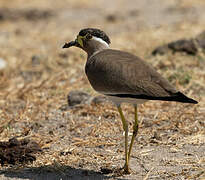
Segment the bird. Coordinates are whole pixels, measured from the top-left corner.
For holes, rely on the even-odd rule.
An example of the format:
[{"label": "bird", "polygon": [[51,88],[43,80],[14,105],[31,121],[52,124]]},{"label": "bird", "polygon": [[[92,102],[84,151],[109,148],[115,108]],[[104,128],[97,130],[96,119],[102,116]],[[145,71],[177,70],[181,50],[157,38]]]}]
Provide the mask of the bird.
[{"label": "bird", "polygon": [[[197,104],[198,102],[188,97],[178,90],[172,85],[148,63],[140,58],[130,53],[119,50],[111,49],[110,46],[111,40],[104,31],[96,28],[83,28],[78,34],[75,40],[65,43],[62,48],[78,47],[87,53],[87,59],[85,67],[85,72],[90,83],[94,90],[108,97],[116,106],[119,112],[121,118],[125,139],[125,164],[122,171],[126,174],[130,174],[130,169],[129,165],[130,157],[134,141],[138,133],[139,124],[138,121],[138,105],[150,100],[173,101],[184,103],[188,103]],[[134,107],[134,119],[132,137],[128,148],[128,124],[122,110],[121,105],[123,103],[131,103]]]}]

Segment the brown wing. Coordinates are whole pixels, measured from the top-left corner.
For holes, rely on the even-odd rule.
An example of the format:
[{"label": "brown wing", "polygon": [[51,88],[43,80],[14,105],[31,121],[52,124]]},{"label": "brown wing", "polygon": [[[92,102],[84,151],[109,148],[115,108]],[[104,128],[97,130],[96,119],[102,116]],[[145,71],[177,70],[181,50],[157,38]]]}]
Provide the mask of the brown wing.
[{"label": "brown wing", "polygon": [[[176,93],[177,92],[174,87],[155,70],[148,64],[137,57],[131,54],[125,52],[114,50],[105,50],[97,54],[88,61],[86,65],[86,73],[92,85],[97,91],[101,91],[109,93],[123,93],[128,94],[126,93],[137,94],[143,94],[153,96],[168,96],[172,93]],[[99,77],[96,79],[96,75]]]}]

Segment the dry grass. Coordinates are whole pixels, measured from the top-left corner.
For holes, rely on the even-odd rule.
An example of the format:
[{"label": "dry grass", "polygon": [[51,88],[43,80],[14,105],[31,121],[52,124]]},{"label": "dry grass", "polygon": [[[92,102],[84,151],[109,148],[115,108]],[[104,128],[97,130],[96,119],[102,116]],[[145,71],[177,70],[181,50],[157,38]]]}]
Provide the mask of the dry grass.
[{"label": "dry grass", "polygon": [[[60,173],[62,177],[69,175],[74,178],[79,172],[82,179],[83,176],[116,179],[111,175],[100,175],[101,168],[116,169],[123,165],[124,152],[123,143],[123,131],[116,108],[109,103],[105,103],[101,105],[81,105],[75,108],[66,110],[62,108],[67,102],[67,95],[69,91],[77,89],[95,95],[86,78],[83,69],[86,57],[84,53],[74,48],[65,51],[61,49],[62,44],[67,40],[73,39],[80,29],[85,26],[94,26],[100,27],[110,34],[112,41],[112,47],[128,51],[138,55],[148,61],[154,66],[178,88],[191,97],[199,101],[199,105],[190,105],[177,103],[159,102],[149,102],[139,107],[140,121],[140,129],[136,144],[134,148],[131,164],[134,174],[125,178],[160,179],[173,179],[177,178],[194,179],[203,179],[205,163],[204,155],[205,147],[204,119],[205,115],[205,55],[201,52],[196,56],[190,56],[183,54],[169,54],[162,56],[153,57],[149,54],[156,46],[185,37],[193,37],[204,29],[204,24],[200,20],[196,21],[179,22],[158,27],[149,27],[142,21],[139,27],[133,26],[134,20],[126,21],[120,18],[115,22],[105,21],[105,13],[101,20],[102,24],[99,26],[97,21],[88,17],[75,17],[71,20],[69,12],[85,8],[93,8],[93,4],[88,1],[82,0],[80,1],[66,1],[62,2],[52,1],[56,6],[51,5],[50,1],[28,1],[23,8],[30,8],[43,10],[48,9],[54,14],[50,18],[31,21],[33,20],[20,19],[15,21],[7,20],[0,20],[0,44],[1,48],[0,57],[8,62],[6,69],[0,70],[0,117],[1,121],[0,128],[0,138],[2,142],[14,137],[21,139],[28,138],[38,143],[43,151],[36,156],[37,160],[31,164],[18,165],[6,167],[1,167],[7,177],[21,177],[17,172],[28,173],[24,171],[25,167],[29,168],[37,173],[45,172]],[[127,104],[122,106],[130,124],[133,122],[133,108]],[[18,1],[1,1],[2,7],[11,8],[21,8]],[[191,6],[195,1],[181,1],[183,7]],[[14,171],[13,176],[8,174]],[[197,1],[203,5],[203,1]],[[96,18],[100,16],[96,12]],[[66,17],[70,20],[66,23]],[[82,173],[79,169],[85,169]],[[100,5],[100,1],[95,4]]]}]

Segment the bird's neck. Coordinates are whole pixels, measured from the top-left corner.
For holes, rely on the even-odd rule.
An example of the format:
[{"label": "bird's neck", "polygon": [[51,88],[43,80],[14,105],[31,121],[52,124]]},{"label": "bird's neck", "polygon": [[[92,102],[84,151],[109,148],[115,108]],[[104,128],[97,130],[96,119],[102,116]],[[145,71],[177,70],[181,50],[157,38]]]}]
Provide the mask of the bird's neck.
[{"label": "bird's neck", "polygon": [[88,59],[95,54],[101,51],[109,48],[109,45],[104,41],[98,38],[94,38],[93,40],[89,41],[89,44],[85,50],[87,52],[88,58]]}]

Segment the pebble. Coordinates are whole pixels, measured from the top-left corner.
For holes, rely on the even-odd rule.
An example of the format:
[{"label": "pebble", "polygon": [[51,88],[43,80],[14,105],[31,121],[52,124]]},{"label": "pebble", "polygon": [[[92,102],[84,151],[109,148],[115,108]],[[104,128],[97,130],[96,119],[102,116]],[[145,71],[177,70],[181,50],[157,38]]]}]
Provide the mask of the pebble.
[{"label": "pebble", "polygon": [[68,105],[70,106],[74,106],[80,104],[86,104],[91,98],[92,97],[88,94],[82,91],[71,91],[70,93],[69,91],[68,98]]},{"label": "pebble", "polygon": [[0,58],[0,70],[3,69],[5,69],[7,65],[7,63],[4,59]]}]

